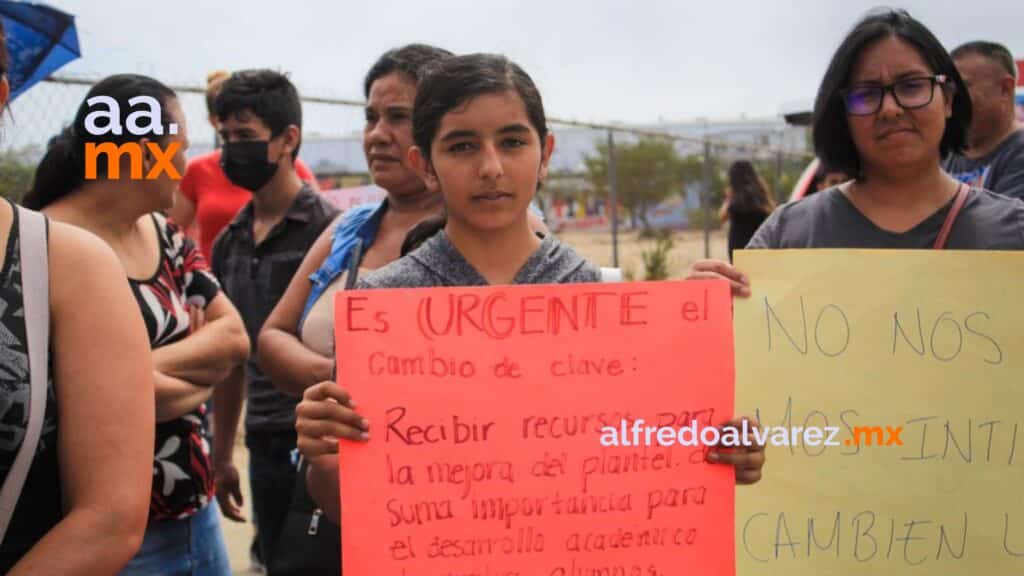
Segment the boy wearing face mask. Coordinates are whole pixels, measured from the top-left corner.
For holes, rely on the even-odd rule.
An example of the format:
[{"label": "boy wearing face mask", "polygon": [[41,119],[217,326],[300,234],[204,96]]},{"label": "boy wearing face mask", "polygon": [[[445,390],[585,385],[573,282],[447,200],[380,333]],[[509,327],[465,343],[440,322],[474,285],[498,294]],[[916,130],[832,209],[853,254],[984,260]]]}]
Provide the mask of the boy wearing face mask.
[{"label": "boy wearing face mask", "polygon": [[[166,213],[195,240],[207,262],[211,260],[213,243],[219,233],[251,198],[251,192],[233,184],[226,177],[220,164],[222,143],[218,133],[216,140],[216,150],[190,159],[176,194],[174,205]],[[231,75],[225,71],[217,71],[208,75],[205,99],[209,122],[215,131],[220,130],[215,108],[216,97],[223,83]],[[316,188],[316,177],[300,158],[295,163],[297,174]]]},{"label": "boy wearing face mask", "polygon": [[284,292],[310,246],[339,212],[296,174],[295,163],[301,142],[301,103],[295,87],[283,74],[266,69],[236,72],[225,81],[214,103],[222,140],[221,167],[232,184],[251,191],[252,198],[218,236],[213,247],[211,265],[224,290],[240,312],[253,343],[252,353],[241,372],[216,389],[214,399],[218,416],[215,420],[214,467],[218,501],[226,518],[243,521],[237,468],[232,463],[232,447],[243,397],[247,397],[245,429],[250,458],[250,479],[254,512],[259,524],[258,539],[264,563],[269,563],[272,544],[276,541],[285,519],[296,474],[290,457],[296,441],[295,406],[299,400],[280,393],[260,368],[254,346],[261,326]]}]

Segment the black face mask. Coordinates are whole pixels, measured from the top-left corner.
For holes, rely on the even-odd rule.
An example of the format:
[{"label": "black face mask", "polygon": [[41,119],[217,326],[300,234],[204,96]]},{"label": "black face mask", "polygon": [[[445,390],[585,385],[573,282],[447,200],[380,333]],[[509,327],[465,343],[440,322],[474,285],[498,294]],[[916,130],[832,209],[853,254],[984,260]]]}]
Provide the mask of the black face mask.
[{"label": "black face mask", "polygon": [[267,161],[269,141],[239,141],[223,143],[220,164],[227,178],[234,184],[253,192],[262,188],[275,175],[278,165]]}]

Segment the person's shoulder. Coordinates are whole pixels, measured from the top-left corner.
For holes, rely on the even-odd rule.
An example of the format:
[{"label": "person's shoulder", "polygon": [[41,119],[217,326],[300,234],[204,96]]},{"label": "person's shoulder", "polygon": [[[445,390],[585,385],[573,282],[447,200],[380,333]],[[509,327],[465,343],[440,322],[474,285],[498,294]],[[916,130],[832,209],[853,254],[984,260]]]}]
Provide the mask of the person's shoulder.
[{"label": "person's shoulder", "polygon": [[145,222],[151,219],[155,222],[158,229],[162,234],[173,235],[180,232],[180,227],[175,222],[162,212],[157,211],[143,216],[141,220]]},{"label": "person's shoulder", "polygon": [[563,276],[563,278],[559,283],[573,284],[578,283],[596,283],[602,281],[602,273],[600,267],[587,260],[584,259],[580,265],[574,268]]},{"label": "person's shoulder", "polygon": [[352,244],[360,237],[360,233],[364,226],[374,215],[380,207],[380,203],[371,203],[357,206],[347,210],[338,215],[329,225],[330,233],[332,240],[332,252],[339,251],[347,251]]},{"label": "person's shoulder", "polygon": [[809,246],[811,231],[821,222],[837,211],[842,200],[842,192],[837,186],[779,205],[763,222],[745,248],[792,248]]},{"label": "person's shoulder", "polygon": [[1021,199],[1000,194],[984,188],[975,187],[971,189],[971,195],[968,201],[968,205],[973,205],[977,208],[991,210],[997,212],[1016,213],[1024,211],[1024,203]]},{"label": "person's shoulder", "polygon": [[582,256],[571,246],[552,235],[547,235],[544,240],[540,249],[542,257],[537,272],[526,280],[538,283],[576,283],[599,282],[601,278],[600,268]]},{"label": "person's shoulder", "polygon": [[838,186],[835,186],[830,188],[808,195],[796,200],[786,202],[777,207],[776,211],[783,215],[805,216],[810,214],[834,209],[835,203],[842,192]]},{"label": "person's shoulder", "polygon": [[811,222],[836,212],[844,201],[843,194],[840,188],[836,186],[815,193],[796,200],[787,202],[779,206],[773,211],[771,218],[775,219],[780,226],[790,222]]},{"label": "person's shoulder", "polygon": [[190,171],[207,171],[220,169],[220,150],[216,150],[193,157],[187,162],[186,173]]},{"label": "person's shoulder", "polygon": [[449,269],[452,264],[451,252],[452,248],[443,231],[426,240],[419,247],[402,257],[364,276],[358,285],[364,288],[406,288],[460,285],[462,278]]},{"label": "person's shoulder", "polygon": [[304,188],[312,198],[311,202],[315,209],[319,220],[325,225],[335,220],[337,216],[341,215],[342,211],[332,202],[320,194],[314,191],[309,187]]},{"label": "person's shoulder", "polygon": [[989,234],[998,234],[1003,238],[1010,241],[1009,249],[1024,249],[1024,201],[1018,198],[1006,196],[986,189],[978,188],[972,188],[970,196],[965,206],[965,211],[975,223],[977,228]]},{"label": "person's shoulder", "polygon": [[94,287],[108,281],[124,282],[127,276],[117,255],[107,243],[92,233],[78,227],[48,219],[48,249],[51,290],[56,301],[89,300],[90,290],[82,290],[83,287]]},{"label": "person's shoulder", "polygon": [[94,257],[118,262],[117,256],[109,245],[95,234],[75,226],[47,218],[48,230],[49,252],[53,255],[60,258],[71,257],[80,255],[84,261]]},{"label": "person's shoulder", "polygon": [[295,160],[294,165],[296,172],[302,180],[309,182],[314,182],[316,178],[315,174],[301,158],[297,157]]},{"label": "person's shoulder", "polygon": [[1016,221],[1024,221],[1024,203],[1021,199],[1000,194],[984,188],[972,188],[970,196],[966,206],[977,214],[996,219],[1006,219]]},{"label": "person's shoulder", "polygon": [[1000,162],[1012,171],[1019,170],[1024,162],[1024,126],[1015,131],[1007,140],[1000,153]]},{"label": "person's shoulder", "polygon": [[381,206],[381,202],[371,202],[353,207],[341,213],[338,224],[339,232],[360,227],[374,215]]},{"label": "person's shoulder", "polygon": [[441,285],[441,279],[419,260],[412,256],[414,252],[373,271],[361,277],[357,283],[357,288],[364,289],[411,288],[436,286]]},{"label": "person's shoulder", "polygon": [[1024,153],[1024,126],[1021,126],[1010,135],[1007,139],[1006,146],[1012,149],[1016,153]]},{"label": "person's shoulder", "polygon": [[151,222],[155,223],[158,236],[163,248],[170,250],[170,254],[183,255],[189,258],[199,253],[193,240],[187,236],[181,228],[164,214],[158,211],[147,214],[141,217],[140,221],[143,225],[147,225]]},{"label": "person's shoulder", "polygon": [[220,149],[197,156],[189,160],[179,185],[183,194],[195,203],[200,200],[199,196],[217,191],[222,187],[231,185],[220,166]]},{"label": "person's shoulder", "polygon": [[300,212],[308,222],[310,228],[315,228],[318,234],[340,214],[341,210],[332,202],[314,190],[308,183],[304,183],[290,209],[291,213]]}]

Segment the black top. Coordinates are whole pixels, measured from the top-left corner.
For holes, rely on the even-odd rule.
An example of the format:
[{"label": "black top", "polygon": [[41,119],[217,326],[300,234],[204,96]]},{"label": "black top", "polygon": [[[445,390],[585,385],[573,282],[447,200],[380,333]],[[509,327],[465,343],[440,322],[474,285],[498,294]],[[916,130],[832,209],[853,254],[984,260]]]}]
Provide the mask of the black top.
[{"label": "black top", "polygon": [[732,259],[733,251],[737,249],[743,249],[763,222],[767,219],[768,214],[761,211],[738,211],[730,204],[728,209],[730,220],[730,226],[728,240],[728,250],[730,262]]},{"label": "black top", "polygon": [[212,253],[212,270],[221,282],[224,291],[238,310],[245,324],[252,348],[245,370],[248,393],[246,408],[246,430],[294,431],[295,409],[298,400],[277,390],[259,366],[257,348],[259,331],[269,314],[282,296],[309,249],[323,231],[340,212],[337,208],[305,184],[284,216],[259,245],[255,244],[253,234],[254,215],[252,202],[247,203],[216,239]]},{"label": "black top", "polygon": [[[152,349],[178,342],[188,336],[191,330],[188,304],[205,310],[221,290],[200,251],[179,227],[160,213],[152,213],[151,219],[158,237],[160,252],[159,265],[151,277],[146,279],[129,278],[129,284],[146,326]],[[200,405],[184,416],[156,424],[150,514],[151,519],[179,519],[189,517],[203,508],[214,494],[213,476],[206,431],[207,425],[205,405]]]},{"label": "black top", "polygon": [[[13,210],[14,214],[3,267],[0,271],[0,483],[6,479],[25,434],[28,403],[31,388],[25,323],[23,309],[18,212]],[[44,422],[38,447],[5,537],[0,547],[0,573],[6,573],[50,530],[62,519],[62,504],[57,455],[57,408],[52,376],[52,353],[49,357],[50,373]]]}]

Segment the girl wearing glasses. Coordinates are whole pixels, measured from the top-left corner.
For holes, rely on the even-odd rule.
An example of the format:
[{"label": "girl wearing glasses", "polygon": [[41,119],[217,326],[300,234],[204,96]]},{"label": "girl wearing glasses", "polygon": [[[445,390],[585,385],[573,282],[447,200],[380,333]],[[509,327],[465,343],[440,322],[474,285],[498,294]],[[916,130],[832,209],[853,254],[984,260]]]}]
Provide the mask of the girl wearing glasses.
[{"label": "girl wearing glasses", "polygon": [[[946,247],[953,249],[1024,250],[1024,203],[981,189],[968,189],[945,173],[939,164],[944,156],[963,149],[972,113],[968,92],[950,57],[932,32],[904,11],[888,11],[869,14],[854,27],[834,54],[815,101],[813,135],[816,152],[825,164],[852,175],[853,180],[777,209],[759,229],[747,248],[889,248],[912,249]],[[691,278],[726,278],[732,282],[734,295],[750,296],[748,279],[738,270],[724,262],[705,260],[694,264]],[[948,218],[952,225],[947,234],[940,234]]]}]

